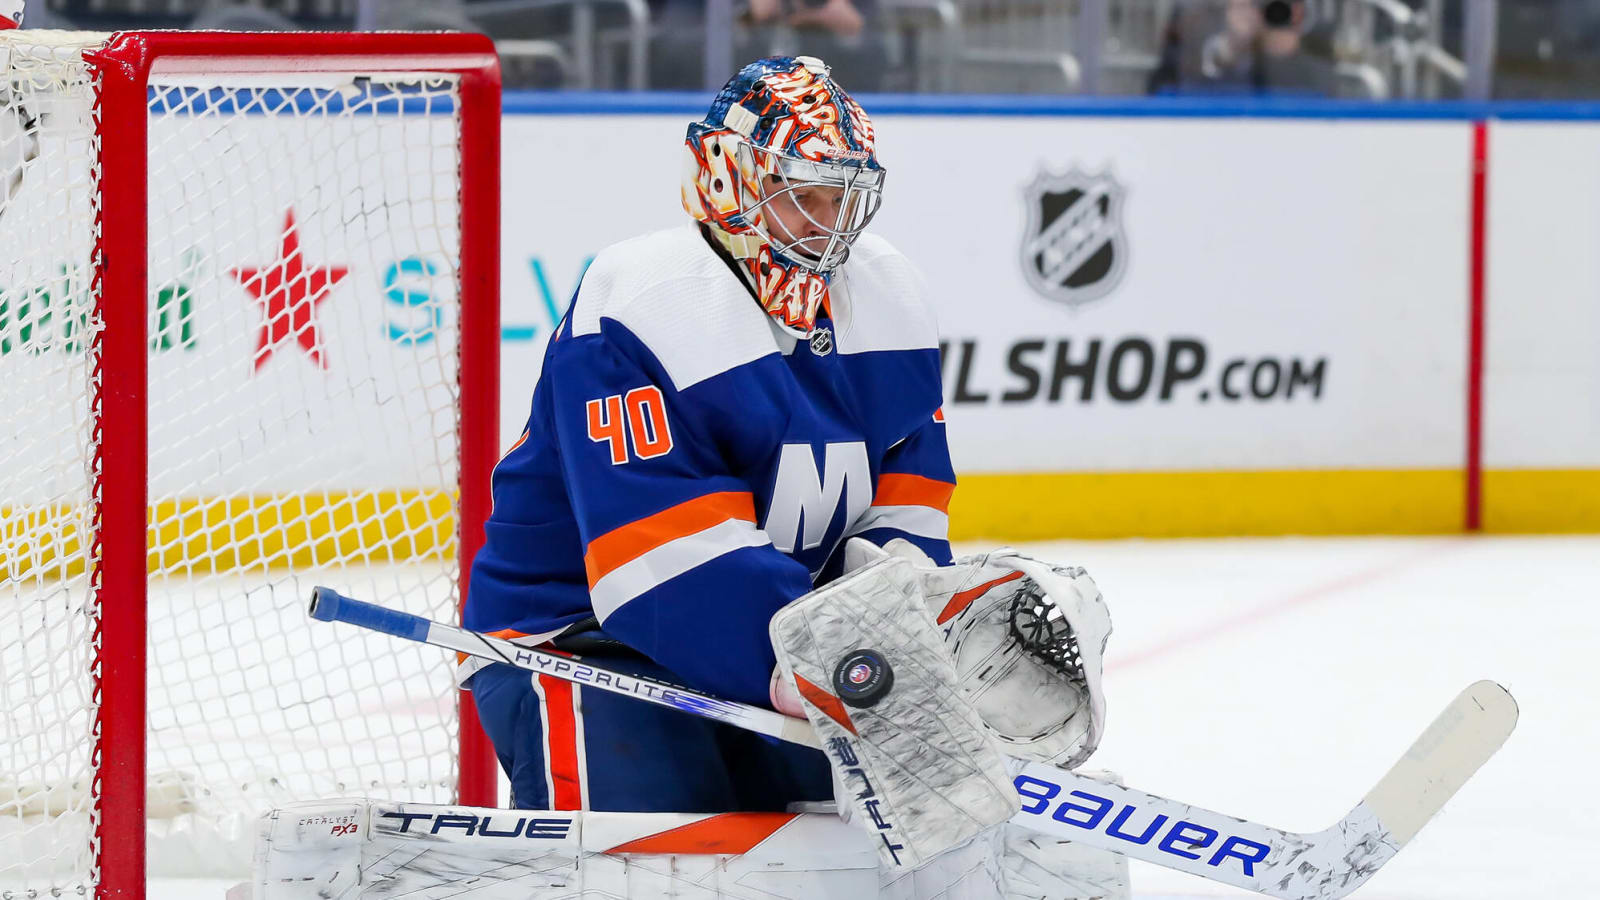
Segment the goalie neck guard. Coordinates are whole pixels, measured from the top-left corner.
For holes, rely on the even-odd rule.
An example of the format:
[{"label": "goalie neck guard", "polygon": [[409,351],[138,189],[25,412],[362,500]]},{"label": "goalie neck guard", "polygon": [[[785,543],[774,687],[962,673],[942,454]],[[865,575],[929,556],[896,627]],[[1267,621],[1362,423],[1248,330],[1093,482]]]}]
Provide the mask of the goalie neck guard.
[{"label": "goalie neck guard", "polygon": [[[872,124],[860,106],[832,80],[827,65],[812,57],[771,57],[747,64],[721,89],[704,120],[688,126],[682,202],[688,213],[707,228],[740,264],[766,311],[792,332],[809,333],[826,298],[829,275],[847,260],[852,242],[861,234],[879,207],[884,171],[876,157]],[[793,204],[782,208],[791,222],[803,222],[798,235],[780,219],[776,204]]]}]

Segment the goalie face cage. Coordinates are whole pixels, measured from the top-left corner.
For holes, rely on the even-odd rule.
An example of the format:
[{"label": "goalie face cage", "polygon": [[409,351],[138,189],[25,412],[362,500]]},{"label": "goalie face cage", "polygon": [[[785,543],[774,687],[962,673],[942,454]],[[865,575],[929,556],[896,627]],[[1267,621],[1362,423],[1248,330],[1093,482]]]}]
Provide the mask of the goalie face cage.
[{"label": "goalie face cage", "polygon": [[454,616],[489,507],[489,476],[497,454],[499,70],[490,41],[478,35],[127,33],[109,36],[27,31],[0,34],[0,411],[0,865],[0,896],[145,896],[147,816],[188,816],[173,832],[211,831],[241,850],[191,844],[172,851],[200,862],[247,858],[256,814],[287,799],[340,794],[491,805],[496,794],[493,756],[443,656],[308,623],[304,604],[313,583],[344,584],[423,615]]}]

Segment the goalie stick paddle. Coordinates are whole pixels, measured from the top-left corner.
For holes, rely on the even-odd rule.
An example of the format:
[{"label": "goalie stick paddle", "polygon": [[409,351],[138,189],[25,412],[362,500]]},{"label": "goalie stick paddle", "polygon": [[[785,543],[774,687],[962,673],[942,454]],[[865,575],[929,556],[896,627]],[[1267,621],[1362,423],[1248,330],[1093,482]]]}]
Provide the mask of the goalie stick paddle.
[{"label": "goalie stick paddle", "polygon": [[1022,812],[1012,822],[1059,838],[1089,844],[1135,858],[1287,900],[1332,900],[1353,892],[1394,856],[1506,740],[1517,721],[1518,707],[1509,693],[1501,686],[1487,679],[1468,686],[1455,698],[1356,807],[1326,830],[1310,834],[1287,832],[1041,764],[1027,764],[1013,781],[1023,799]]},{"label": "goalie stick paddle", "polygon": [[[1518,708],[1508,691],[1492,681],[1478,681],[1460,693],[1352,811],[1324,831],[1308,834],[1284,831],[1041,763],[1014,761],[1014,783],[1021,799],[1021,811],[1010,822],[1023,828],[1286,900],[1334,900],[1354,891],[1394,856],[1506,740],[1517,722]],[[805,746],[820,746],[808,722],[762,708],[717,698],[670,683],[618,673],[572,657],[523,647],[499,638],[346,597],[327,587],[316,587],[312,595],[309,614],[321,621],[338,621],[464,653],[708,718]]]}]

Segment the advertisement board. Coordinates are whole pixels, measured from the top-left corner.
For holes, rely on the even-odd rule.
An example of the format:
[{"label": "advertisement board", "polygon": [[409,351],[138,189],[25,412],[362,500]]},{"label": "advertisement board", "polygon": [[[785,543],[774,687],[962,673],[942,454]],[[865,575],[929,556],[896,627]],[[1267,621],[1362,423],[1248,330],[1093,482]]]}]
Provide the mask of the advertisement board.
[{"label": "advertisement board", "polygon": [[[1465,370],[1467,244],[1456,224],[1467,219],[1468,123],[888,115],[877,117],[880,157],[888,170],[884,208],[872,225],[922,269],[945,342],[946,407],[953,458],[962,482],[952,515],[958,533],[988,536],[1255,531],[1440,530],[1458,523],[1464,428],[1458,397]],[[675,196],[686,115],[513,115],[506,120],[503,431],[507,444],[521,431],[540,341],[565,305],[588,258],[615,239],[688,221]]]},{"label": "advertisement board", "polygon": [[1505,531],[1576,531],[1600,529],[1600,253],[1600,123],[1585,121],[1535,122],[1499,121],[1489,126],[1483,428],[1484,528]]},{"label": "advertisement board", "polygon": [[[884,207],[872,226],[919,266],[943,338],[946,415],[959,486],[950,510],[954,536],[1002,539],[1229,534],[1452,532],[1480,518],[1486,530],[1600,529],[1600,266],[1591,250],[1600,239],[1600,122],[1305,116],[1004,115],[973,104],[876,115],[880,155],[888,171]],[[453,341],[455,205],[399,158],[400,138],[377,158],[304,143],[278,161],[279,177],[242,184],[210,233],[173,233],[153,255],[151,289],[153,444],[178,462],[210,441],[231,464],[182,483],[159,455],[151,464],[154,494],[201,497],[265,491],[239,473],[271,468],[276,493],[324,489],[332,453],[356,490],[440,491],[454,473],[429,467],[420,481],[405,458],[365,445],[379,408],[414,407],[403,442],[426,446],[443,433]],[[503,126],[500,443],[508,447],[524,429],[543,350],[595,253],[634,234],[688,225],[678,199],[684,125],[699,113],[681,104],[597,112],[565,101],[510,103]],[[80,293],[86,235],[22,228],[20,223],[70,220],[47,206],[65,198],[24,194],[2,224],[23,252],[0,296],[0,352],[48,319],[63,329],[76,320],[43,308]],[[292,335],[272,335],[247,273],[297,252],[311,271],[339,275],[313,311],[316,353]],[[152,138],[176,143],[152,178],[153,216],[180,219],[197,179],[219,183],[231,131],[198,142],[166,135],[163,124]],[[235,392],[277,416],[252,444],[207,427],[192,373],[203,356],[217,373],[205,387]],[[13,374],[49,378],[66,357],[4,352]],[[38,432],[70,452],[82,413],[62,407]],[[257,118],[230,125],[244,132],[285,126]],[[1475,135],[1486,128],[1482,167],[1474,168]],[[34,487],[40,501],[58,489],[43,475]]]}]

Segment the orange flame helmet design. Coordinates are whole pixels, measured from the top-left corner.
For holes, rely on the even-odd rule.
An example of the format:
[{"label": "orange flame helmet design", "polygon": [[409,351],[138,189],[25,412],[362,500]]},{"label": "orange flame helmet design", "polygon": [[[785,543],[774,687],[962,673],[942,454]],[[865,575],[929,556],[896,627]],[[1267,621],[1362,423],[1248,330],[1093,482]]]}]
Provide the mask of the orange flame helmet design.
[{"label": "orange flame helmet design", "polygon": [[[827,65],[812,57],[771,57],[747,64],[721,89],[704,120],[688,125],[682,203],[691,216],[709,227],[732,255],[749,265],[759,298],[773,316],[792,329],[809,331],[826,294],[829,275],[847,260],[852,243],[864,230],[879,208],[885,171],[876,158],[873,126],[863,109],[831,79]],[[799,193],[819,186],[843,192],[837,210],[822,217],[798,201],[794,205],[812,224],[806,235],[791,235],[770,211],[771,203],[797,201]]]}]

